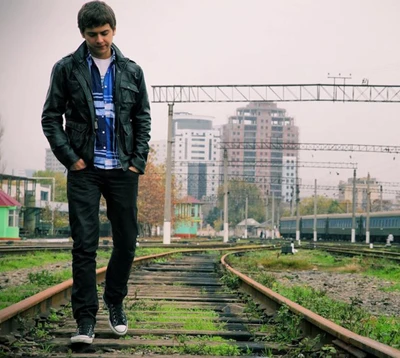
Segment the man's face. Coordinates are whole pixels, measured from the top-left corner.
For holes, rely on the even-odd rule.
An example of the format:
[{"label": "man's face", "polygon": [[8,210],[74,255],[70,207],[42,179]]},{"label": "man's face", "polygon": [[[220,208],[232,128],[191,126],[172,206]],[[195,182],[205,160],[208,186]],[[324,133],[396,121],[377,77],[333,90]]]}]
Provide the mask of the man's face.
[{"label": "man's face", "polygon": [[101,59],[105,59],[111,57],[111,45],[116,31],[112,29],[109,24],[93,28],[86,28],[82,34],[82,36],[86,41],[89,50],[92,56]]}]

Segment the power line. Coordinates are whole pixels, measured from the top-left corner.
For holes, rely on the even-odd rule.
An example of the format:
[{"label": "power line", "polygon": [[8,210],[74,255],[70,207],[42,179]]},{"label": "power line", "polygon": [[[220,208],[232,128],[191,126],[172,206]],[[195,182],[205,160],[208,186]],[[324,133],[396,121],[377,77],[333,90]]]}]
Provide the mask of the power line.
[{"label": "power line", "polygon": [[[339,162],[320,162],[298,161],[295,163],[289,163],[279,162],[275,163],[270,161],[252,161],[252,162],[240,160],[236,161],[230,160],[232,161],[228,161],[228,165],[232,168],[240,165],[240,168],[253,167],[257,168],[264,167],[309,167],[316,168],[351,169],[357,169],[357,163]],[[173,164],[173,168],[184,168],[198,165],[199,164],[207,164],[203,162],[192,162],[179,162],[179,165]],[[222,161],[214,161],[212,166],[220,167],[224,166]]]}]

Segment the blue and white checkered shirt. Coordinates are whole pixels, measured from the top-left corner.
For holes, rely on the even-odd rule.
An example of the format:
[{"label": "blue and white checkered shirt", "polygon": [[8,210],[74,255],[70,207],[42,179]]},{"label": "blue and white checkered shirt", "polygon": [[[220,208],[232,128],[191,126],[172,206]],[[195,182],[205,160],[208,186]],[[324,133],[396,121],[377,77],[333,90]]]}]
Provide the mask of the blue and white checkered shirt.
[{"label": "blue and white checkered shirt", "polygon": [[94,164],[97,168],[104,169],[113,169],[121,167],[119,160],[118,153],[117,139],[115,133],[115,118],[113,94],[115,71],[115,55],[113,51],[111,61],[103,80],[102,79],[99,70],[89,52],[87,59],[91,75],[92,85],[92,91],[94,102],[97,127],[96,134],[94,156]]}]

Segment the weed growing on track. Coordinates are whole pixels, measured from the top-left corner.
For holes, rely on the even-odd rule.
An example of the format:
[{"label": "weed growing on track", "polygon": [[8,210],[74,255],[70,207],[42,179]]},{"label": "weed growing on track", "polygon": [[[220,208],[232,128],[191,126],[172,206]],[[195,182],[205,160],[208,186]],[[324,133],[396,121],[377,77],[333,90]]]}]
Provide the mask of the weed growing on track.
[{"label": "weed growing on track", "polygon": [[[8,255],[0,258],[0,272],[5,272],[20,269],[24,269],[53,264],[62,264],[71,262],[71,252],[67,252],[35,251],[30,253],[27,255]],[[136,251],[136,257],[144,256],[166,252],[173,251],[173,249],[159,248],[142,248],[138,247]],[[99,262],[103,258],[108,260],[111,254],[111,249],[106,250],[97,250],[97,257]],[[105,264],[99,264],[98,268],[107,265]],[[176,258],[180,257],[178,252]]]},{"label": "weed growing on track", "polygon": [[[60,283],[71,278],[72,274],[71,267],[52,273],[47,270],[43,270],[38,272],[28,272],[25,285],[19,282],[12,286],[6,288],[0,289],[0,309],[6,308],[12,304],[16,303],[58,283]],[[36,267],[42,267],[46,265],[56,264],[61,267],[67,263],[71,263],[71,256],[70,252],[60,252],[38,251],[25,255],[13,255],[5,256],[0,258],[0,273],[22,269],[32,269]],[[172,249],[158,248],[138,248],[136,251],[136,257],[145,256],[170,251]],[[97,268],[105,267],[111,254],[111,250],[98,250],[97,257]],[[180,258],[179,253],[172,255],[176,258]]]},{"label": "weed growing on track", "polygon": [[50,273],[47,269],[37,273],[29,273],[28,276],[29,283],[22,285],[9,287],[0,291],[0,309],[7,307],[11,304],[18,302],[35,294],[45,289],[54,285],[62,282],[70,278],[71,274],[70,269],[54,273]]},{"label": "weed growing on track", "polygon": [[[181,355],[185,354],[202,355],[224,356],[228,355],[233,356],[238,356],[242,353],[240,348],[235,345],[229,344],[229,342],[234,342],[231,340],[224,339],[220,337],[213,337],[205,335],[192,337],[184,335],[174,336],[174,338],[180,345],[176,347],[168,349],[167,352],[163,350],[162,354],[177,354]],[[210,345],[209,342],[220,343],[217,345]],[[153,353],[161,353],[157,348]]]},{"label": "weed growing on track", "polygon": [[313,252],[301,252],[295,255],[277,257],[275,252],[253,252],[240,257],[229,257],[230,264],[237,269],[247,274],[260,283],[293,301],[330,320],[352,331],[396,348],[400,348],[400,320],[396,317],[376,317],[362,309],[362,301],[353,297],[350,304],[336,301],[328,297],[324,291],[302,286],[293,286],[289,287],[279,283],[268,271],[273,270],[277,271],[282,270],[292,271],[316,268],[320,270],[327,270],[335,272],[356,272],[395,282],[390,289],[394,290],[400,287],[400,269],[397,264],[381,259],[362,258],[358,257],[350,258],[338,258],[322,252],[311,251]]},{"label": "weed growing on track", "polygon": [[275,340],[282,342],[289,342],[297,340],[301,337],[301,332],[300,325],[301,317],[293,314],[286,306],[282,306],[279,310],[277,314],[274,319],[277,324],[274,331],[273,335]]},{"label": "weed growing on track", "polygon": [[0,272],[12,271],[13,270],[29,268],[51,264],[67,262],[71,261],[71,254],[68,252],[57,253],[45,251],[37,252],[33,252],[28,255],[10,255],[4,256],[0,258]]},{"label": "weed growing on track", "polygon": [[239,282],[240,282],[239,278],[235,275],[228,271],[225,271],[221,277],[220,279],[224,285],[226,285],[228,288],[227,292],[228,291],[236,291],[239,287]]},{"label": "weed growing on track", "polygon": [[335,347],[329,345],[321,346],[321,338],[318,334],[316,337],[312,338],[306,337],[299,342],[299,346],[290,352],[291,356],[296,357],[312,357],[329,358],[333,358],[337,356],[337,351]]},{"label": "weed growing on track", "polygon": [[42,270],[41,272],[34,273],[30,273],[28,274],[28,278],[29,282],[36,285],[41,287],[48,286],[52,286],[62,282],[66,280],[70,277],[70,272],[69,270],[54,274],[46,270]]},{"label": "weed growing on track", "polygon": [[[169,304],[167,301],[162,301],[155,303],[150,300],[139,299],[132,304],[127,304],[126,311],[131,328],[170,328],[165,326],[165,323],[170,323],[178,325],[181,329],[190,330],[213,331],[222,330],[225,324],[214,320],[218,317],[217,313],[211,310],[195,308],[181,308],[177,306]],[[143,323],[144,321],[149,322],[147,327]]]}]

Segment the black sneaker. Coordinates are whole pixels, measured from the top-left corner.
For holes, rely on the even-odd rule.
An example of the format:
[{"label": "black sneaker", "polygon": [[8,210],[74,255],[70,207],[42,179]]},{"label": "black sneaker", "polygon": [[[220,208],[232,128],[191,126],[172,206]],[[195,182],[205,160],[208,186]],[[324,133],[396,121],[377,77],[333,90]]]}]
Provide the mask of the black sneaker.
[{"label": "black sneaker", "polygon": [[94,324],[85,322],[86,323],[79,323],[78,326],[76,333],[71,337],[71,343],[80,343],[91,344],[93,341],[95,335],[94,332]]},{"label": "black sneaker", "polygon": [[126,315],[123,309],[122,303],[120,304],[107,304],[103,297],[105,305],[109,312],[109,325],[111,329],[115,334],[119,336],[123,336],[127,333],[128,327],[128,323]]}]

